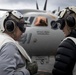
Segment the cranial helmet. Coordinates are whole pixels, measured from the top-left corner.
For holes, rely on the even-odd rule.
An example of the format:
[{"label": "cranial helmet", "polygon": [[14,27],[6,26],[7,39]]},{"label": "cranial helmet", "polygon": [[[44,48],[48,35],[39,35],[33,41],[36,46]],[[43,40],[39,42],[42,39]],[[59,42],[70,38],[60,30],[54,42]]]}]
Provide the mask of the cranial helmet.
[{"label": "cranial helmet", "polygon": [[[57,21],[55,21],[56,23],[51,23],[51,24],[56,24],[56,26],[58,26],[60,29],[63,29],[65,25],[65,20],[67,24],[69,27],[74,27],[76,22],[75,21],[75,18],[72,15],[69,15],[73,13],[76,14],[76,7],[75,6],[70,6],[66,8],[59,12],[58,16],[60,17],[58,19]],[[52,25],[53,26],[53,25]],[[55,26],[55,25],[54,26]]]},{"label": "cranial helmet", "polygon": [[[66,8],[59,12],[59,17],[62,18],[63,18],[67,11],[73,11],[75,14],[76,12],[76,7],[74,6],[70,6]],[[67,9],[68,9],[69,10],[67,10]]]},{"label": "cranial helmet", "polygon": [[[24,26],[25,23],[26,25],[25,21],[20,21],[22,19],[23,17],[23,16],[20,12],[13,10],[14,11],[6,12],[4,16],[2,17],[0,23],[1,21],[0,25],[1,23],[0,28],[1,33],[2,32],[6,30],[5,29],[10,32],[14,31],[16,24],[23,33],[25,29]],[[18,21],[20,22],[16,22],[16,20],[9,17],[12,15],[17,19],[20,20]]]},{"label": "cranial helmet", "polygon": [[76,14],[76,7],[75,6],[71,6],[69,7],[68,7],[64,9],[59,13],[59,18],[60,16],[59,20],[61,20],[57,22],[63,21],[62,22],[61,24],[60,22],[61,26],[60,29],[63,29],[65,25],[65,20],[66,22],[69,27],[74,27],[76,22],[75,23],[75,19],[74,16],[70,15],[73,13]]}]

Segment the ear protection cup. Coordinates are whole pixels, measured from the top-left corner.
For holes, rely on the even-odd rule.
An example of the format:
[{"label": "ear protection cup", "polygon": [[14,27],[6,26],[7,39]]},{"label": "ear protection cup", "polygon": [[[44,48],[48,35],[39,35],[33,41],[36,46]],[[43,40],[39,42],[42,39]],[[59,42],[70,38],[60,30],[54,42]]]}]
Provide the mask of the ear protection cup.
[{"label": "ear protection cup", "polygon": [[9,32],[13,32],[15,30],[16,26],[14,21],[12,20],[7,20],[5,23],[5,30]]},{"label": "ear protection cup", "polygon": [[75,18],[72,16],[68,16],[66,19],[67,25],[70,27],[74,27],[75,25]]},{"label": "ear protection cup", "polygon": [[62,30],[64,28],[65,24],[65,20],[61,18],[60,18],[56,21],[51,21],[51,26],[53,29],[57,29],[60,28]]}]

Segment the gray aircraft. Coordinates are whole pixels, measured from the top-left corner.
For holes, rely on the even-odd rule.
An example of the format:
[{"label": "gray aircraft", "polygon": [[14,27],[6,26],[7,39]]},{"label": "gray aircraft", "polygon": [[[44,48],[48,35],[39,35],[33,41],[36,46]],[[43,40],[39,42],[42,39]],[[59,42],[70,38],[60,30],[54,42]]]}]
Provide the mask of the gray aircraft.
[{"label": "gray aircraft", "polygon": [[[31,56],[32,60],[37,62],[39,66],[39,70],[42,70],[51,72],[53,65],[54,61],[55,60],[51,58],[53,57],[51,56],[55,55],[57,48],[59,44],[64,37],[64,35],[62,31],[58,29],[54,30],[53,28],[52,30],[51,22],[52,20],[56,20],[57,19],[56,16],[55,16],[52,14],[50,14],[42,12],[30,12],[26,14],[24,14],[24,16],[25,20],[30,22],[30,23],[26,25],[26,30],[22,37],[21,41],[20,39],[20,44],[23,46],[30,56]],[[35,26],[35,22],[37,18],[38,17],[40,16],[48,18],[47,19],[47,26],[42,26],[44,25],[40,26]],[[50,60],[54,60],[52,61]]]}]

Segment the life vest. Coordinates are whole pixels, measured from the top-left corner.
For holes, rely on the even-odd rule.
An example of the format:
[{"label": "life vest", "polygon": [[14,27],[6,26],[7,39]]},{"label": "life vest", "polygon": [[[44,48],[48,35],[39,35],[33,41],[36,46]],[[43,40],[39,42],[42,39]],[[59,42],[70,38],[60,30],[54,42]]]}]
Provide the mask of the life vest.
[{"label": "life vest", "polygon": [[4,33],[0,33],[0,50],[4,44],[8,42],[13,42],[15,44],[19,51],[24,57],[26,59],[30,62],[32,62],[31,58],[29,56],[25,50],[18,42],[13,39],[8,35]]}]

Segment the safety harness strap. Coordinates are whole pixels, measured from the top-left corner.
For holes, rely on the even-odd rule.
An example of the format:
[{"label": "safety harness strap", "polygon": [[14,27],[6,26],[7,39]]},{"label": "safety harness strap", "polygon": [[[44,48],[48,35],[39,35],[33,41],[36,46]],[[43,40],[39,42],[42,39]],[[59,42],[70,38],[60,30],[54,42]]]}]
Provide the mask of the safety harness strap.
[{"label": "safety harness strap", "polygon": [[26,59],[30,62],[32,62],[31,58],[29,56],[23,47],[16,41],[15,41],[9,36],[5,34],[0,34],[0,49],[5,43],[9,42],[13,42],[15,44],[19,51],[25,58]]},{"label": "safety harness strap", "polygon": [[[72,37],[66,37],[62,42],[65,40],[70,39],[75,43],[76,46],[76,38]],[[76,63],[73,70],[73,75],[76,75]]]}]

